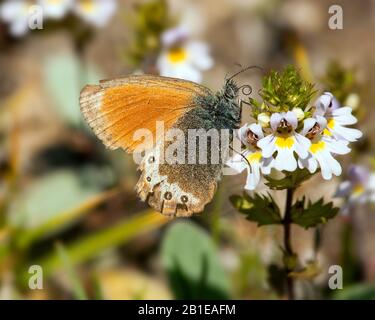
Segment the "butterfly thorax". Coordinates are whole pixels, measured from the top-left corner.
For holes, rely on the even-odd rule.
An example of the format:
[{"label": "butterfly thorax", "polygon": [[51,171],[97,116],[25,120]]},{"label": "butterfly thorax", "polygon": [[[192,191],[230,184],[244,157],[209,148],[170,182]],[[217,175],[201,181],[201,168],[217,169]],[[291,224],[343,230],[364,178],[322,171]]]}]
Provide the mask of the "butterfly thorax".
[{"label": "butterfly thorax", "polygon": [[197,102],[200,106],[200,116],[206,119],[211,125],[208,127],[219,129],[236,129],[240,126],[241,114],[240,108],[237,102],[239,88],[235,82],[231,80],[225,82],[225,84],[222,90],[216,93],[197,97]]}]

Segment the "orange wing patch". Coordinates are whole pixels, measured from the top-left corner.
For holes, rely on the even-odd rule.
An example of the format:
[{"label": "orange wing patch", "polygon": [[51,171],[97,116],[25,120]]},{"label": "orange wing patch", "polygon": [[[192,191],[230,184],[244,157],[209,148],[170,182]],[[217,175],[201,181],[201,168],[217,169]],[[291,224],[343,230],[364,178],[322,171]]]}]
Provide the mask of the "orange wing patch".
[{"label": "orange wing patch", "polygon": [[192,82],[168,78],[152,76],[130,76],[125,78],[103,81],[98,85],[88,85],[82,90],[80,98],[81,111],[88,124],[108,148],[113,149],[121,147],[131,153],[142,141],[133,141],[133,135],[136,130],[144,128],[150,130],[155,138],[156,121],[163,121],[165,130],[169,128],[186,112],[194,107],[193,102],[195,96],[209,93],[209,90]]}]

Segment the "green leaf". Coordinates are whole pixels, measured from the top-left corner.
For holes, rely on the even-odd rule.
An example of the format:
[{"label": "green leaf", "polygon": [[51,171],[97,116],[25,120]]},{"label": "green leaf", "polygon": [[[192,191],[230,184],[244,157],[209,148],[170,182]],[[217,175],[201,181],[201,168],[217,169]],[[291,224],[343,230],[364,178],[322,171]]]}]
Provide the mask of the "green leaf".
[{"label": "green leaf", "polygon": [[[86,200],[75,207],[65,211],[62,211],[54,216],[53,218],[38,226],[34,228],[25,230],[26,229],[15,229],[15,242],[16,246],[20,249],[25,249],[35,241],[45,238],[47,236],[59,231],[65,227],[71,224],[75,221],[81,218],[89,212],[93,208],[99,204],[106,200],[118,192],[118,190],[114,189],[109,191],[103,192],[95,195]],[[0,252],[0,258],[1,256],[1,250]]]},{"label": "green leaf", "polygon": [[282,220],[279,208],[271,196],[272,195],[261,195],[255,194],[253,197],[245,193],[243,197],[236,195],[229,197],[232,204],[237,210],[246,215],[246,218],[251,221],[258,223],[258,226],[274,224],[280,224]]},{"label": "green leaf", "polygon": [[48,92],[55,102],[57,110],[63,119],[67,121],[69,124],[78,125],[82,120],[79,105],[79,95],[83,86],[88,83],[96,83],[102,78],[95,68],[92,66],[84,66],[75,56],[68,54],[60,54],[48,57],[45,61],[44,66],[44,83]]},{"label": "green leaf", "polygon": [[295,188],[299,187],[301,183],[302,183],[310,178],[313,174],[312,174],[306,169],[297,169],[296,171],[292,172],[288,172],[284,171],[284,177],[280,179],[276,179],[269,176],[264,176],[267,181],[265,184],[271,189],[276,190],[281,190]]},{"label": "green leaf", "polygon": [[67,273],[68,277],[70,281],[70,285],[72,286],[72,290],[74,295],[76,299],[81,300],[87,300],[88,298],[83,285],[80,280],[78,275],[76,272],[68,254],[65,248],[62,243],[57,243],[56,246],[57,253],[64,266],[64,268]]},{"label": "green leaf", "polygon": [[333,299],[342,300],[375,300],[375,288],[374,284],[368,284],[362,283],[360,284],[352,285],[344,288],[343,290],[337,290],[333,295]]},{"label": "green leaf", "polygon": [[[22,230],[31,230],[39,227],[58,217],[62,214],[73,210],[99,193],[100,189],[94,186],[84,183],[77,172],[63,169],[49,174],[37,179],[23,189],[15,196],[7,214],[9,226]],[[76,218],[73,214],[71,222]],[[64,221],[67,223],[70,221]]]},{"label": "green leaf", "polygon": [[333,218],[338,212],[339,208],[334,207],[332,202],[324,203],[322,198],[316,202],[312,203],[310,200],[305,207],[305,197],[303,197],[302,200],[298,200],[292,207],[291,212],[291,216],[292,222],[301,226],[307,229],[318,225],[326,223],[328,220]]},{"label": "green leaf", "polygon": [[[92,259],[105,250],[119,246],[145,233],[160,227],[169,221],[167,218],[152,210],[148,210],[130,218],[127,217],[114,225],[107,228],[82,237],[74,242],[65,244],[65,250],[70,259],[70,263],[74,266]],[[45,277],[47,277],[63,267],[61,259],[58,253],[53,252],[32,263],[42,266]],[[23,283],[28,283],[29,273],[25,270],[21,271],[20,278]]]},{"label": "green leaf", "polygon": [[161,252],[162,263],[166,271],[173,291],[177,299],[225,299],[229,298],[229,288],[230,286],[228,276],[222,267],[218,258],[215,244],[205,231],[191,222],[184,222],[178,221],[169,227],[163,240]]}]

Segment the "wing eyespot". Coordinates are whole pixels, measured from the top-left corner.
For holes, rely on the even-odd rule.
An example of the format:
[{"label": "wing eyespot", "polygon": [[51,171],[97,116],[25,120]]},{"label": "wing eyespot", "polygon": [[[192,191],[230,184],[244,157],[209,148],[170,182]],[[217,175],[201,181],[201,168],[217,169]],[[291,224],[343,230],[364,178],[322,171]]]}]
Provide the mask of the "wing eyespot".
[{"label": "wing eyespot", "polygon": [[167,192],[164,194],[164,198],[167,200],[171,200],[173,196],[171,192]]}]

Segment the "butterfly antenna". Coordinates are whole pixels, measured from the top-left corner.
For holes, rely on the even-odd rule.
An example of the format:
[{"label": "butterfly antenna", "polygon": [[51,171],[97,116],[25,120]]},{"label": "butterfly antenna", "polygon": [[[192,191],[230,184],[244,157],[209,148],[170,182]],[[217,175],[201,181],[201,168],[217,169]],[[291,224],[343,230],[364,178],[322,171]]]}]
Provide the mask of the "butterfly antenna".
[{"label": "butterfly antenna", "polygon": [[231,80],[235,77],[244,72],[251,69],[258,69],[262,71],[264,70],[264,69],[258,66],[249,66],[245,68],[244,68],[241,70],[232,75],[231,77],[226,80],[226,82],[230,81]]}]

